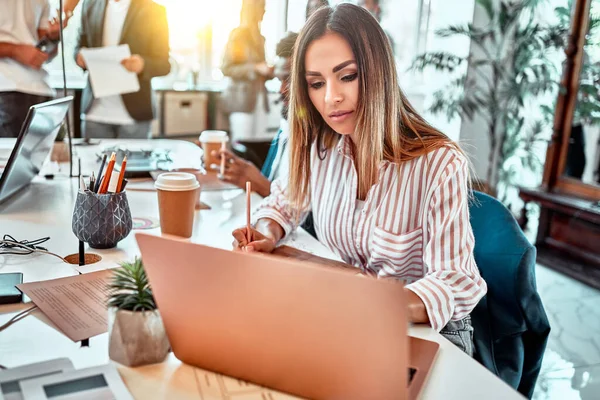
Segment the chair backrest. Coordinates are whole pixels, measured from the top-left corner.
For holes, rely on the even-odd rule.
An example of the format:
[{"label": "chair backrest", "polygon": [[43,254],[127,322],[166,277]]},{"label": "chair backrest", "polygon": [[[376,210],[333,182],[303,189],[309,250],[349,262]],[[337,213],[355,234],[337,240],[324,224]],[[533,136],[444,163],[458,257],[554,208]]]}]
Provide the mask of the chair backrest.
[{"label": "chair backrest", "polygon": [[542,358],[550,328],[541,300],[537,292],[535,276],[536,249],[528,241],[512,215],[499,201],[483,193],[475,192],[470,207],[471,222],[475,239],[474,255],[481,274],[488,286],[487,294],[472,312],[476,353],[476,358],[489,369],[510,385],[526,396],[531,397],[541,365]]}]

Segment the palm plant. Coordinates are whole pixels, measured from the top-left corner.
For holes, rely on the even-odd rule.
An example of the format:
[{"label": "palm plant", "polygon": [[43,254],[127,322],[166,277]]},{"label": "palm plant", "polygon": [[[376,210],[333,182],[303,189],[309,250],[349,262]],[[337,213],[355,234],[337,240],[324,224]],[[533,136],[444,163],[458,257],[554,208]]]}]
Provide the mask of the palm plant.
[{"label": "palm plant", "polygon": [[157,308],[148,279],[145,272],[141,258],[136,257],[134,261],[122,263],[120,268],[115,269],[113,273],[113,278],[109,288],[109,306],[118,308],[119,310],[136,311],[151,311]]},{"label": "palm plant", "polygon": [[[439,37],[464,36],[469,37],[473,50],[469,56],[463,57],[445,51],[424,53],[415,58],[411,68],[421,72],[428,68],[450,74],[449,84],[436,92],[429,110],[434,113],[445,113],[448,119],[459,117],[471,120],[478,116],[484,119],[490,144],[486,182],[490,191],[495,194],[499,181],[506,181],[517,168],[513,165],[511,171],[502,169],[508,159],[517,156],[520,165],[529,169],[542,168],[533,148],[548,141],[551,132],[548,113],[544,113],[534,121],[528,118],[527,107],[533,101],[543,95],[555,92],[558,88],[559,71],[552,59],[551,49],[555,49],[565,43],[569,25],[564,29],[540,23],[534,17],[537,7],[546,0],[476,0],[476,7],[482,7],[489,21],[486,27],[477,27],[472,24],[448,27],[435,32]],[[469,65],[469,71],[463,73],[465,65]]]}]

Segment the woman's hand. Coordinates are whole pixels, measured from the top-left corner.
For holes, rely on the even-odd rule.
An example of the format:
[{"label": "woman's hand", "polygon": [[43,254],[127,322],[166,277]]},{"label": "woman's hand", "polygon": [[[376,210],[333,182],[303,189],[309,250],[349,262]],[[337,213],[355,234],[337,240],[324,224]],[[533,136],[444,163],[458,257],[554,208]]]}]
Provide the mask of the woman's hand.
[{"label": "woman's hand", "polygon": [[265,62],[262,62],[255,65],[255,72],[267,79],[272,79],[274,76],[274,67],[269,65]]},{"label": "woman's hand", "polygon": [[256,229],[252,228],[251,227],[249,232],[247,227],[245,227],[234,230],[232,234],[234,238],[233,245],[234,250],[250,252],[255,252],[270,253],[276,248],[276,241],[264,235]]},{"label": "woman's hand", "polygon": [[77,55],[76,60],[76,64],[81,68],[85,70],[86,68],[87,70],[87,66],[81,53],[80,51]]},{"label": "woman's hand", "polygon": [[[223,176],[219,175],[219,179],[235,185],[240,188],[245,188],[246,182],[250,181],[252,184],[252,189],[257,193],[263,197],[267,197],[270,193],[270,181],[262,175],[260,170],[252,163],[237,156],[227,149],[222,149],[218,151],[212,151],[212,157],[225,157],[226,161],[225,166],[225,170]],[[215,167],[217,171],[221,169]]]}]

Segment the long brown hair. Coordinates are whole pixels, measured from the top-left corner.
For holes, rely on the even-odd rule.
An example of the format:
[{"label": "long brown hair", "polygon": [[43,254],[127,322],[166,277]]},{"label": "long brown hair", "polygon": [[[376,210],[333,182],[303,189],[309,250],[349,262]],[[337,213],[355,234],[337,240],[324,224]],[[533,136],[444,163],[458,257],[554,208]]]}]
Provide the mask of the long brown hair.
[{"label": "long brown hair", "polygon": [[374,17],[363,8],[350,4],[341,4],[335,7],[321,8],[311,16],[302,30],[296,43],[291,76],[290,120],[290,159],[289,194],[290,200],[295,207],[301,209],[308,204],[309,195],[311,150],[313,143],[317,141],[318,156],[323,159],[326,153],[338,142],[340,135],[330,128],[313,105],[309,97],[305,73],[305,57],[308,46],[328,32],[338,33],[349,43],[357,64],[359,88],[359,99],[357,107],[357,123],[354,135],[356,139],[353,150],[358,177],[358,197],[364,198],[371,186],[376,183],[379,163],[383,160],[399,163],[413,159],[445,145],[457,146],[446,136],[426,122],[415,110],[399,87],[393,54],[388,38]]}]

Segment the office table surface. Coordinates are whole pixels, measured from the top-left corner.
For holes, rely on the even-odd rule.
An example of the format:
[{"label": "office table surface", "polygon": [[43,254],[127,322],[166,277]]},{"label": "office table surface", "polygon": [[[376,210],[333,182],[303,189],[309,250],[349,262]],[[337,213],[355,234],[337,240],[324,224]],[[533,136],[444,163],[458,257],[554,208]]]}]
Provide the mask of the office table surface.
[{"label": "office table surface", "polygon": [[[9,234],[19,240],[29,240],[49,236],[50,240],[44,245],[51,251],[63,256],[78,252],[78,242],[71,231],[71,216],[78,188],[77,179],[58,176],[53,181],[37,177],[29,187],[0,207],[0,234]],[[88,347],[82,347],[65,336],[38,310],[0,333],[0,365],[9,367],[61,357],[70,358],[77,369],[108,363],[108,333],[91,338]],[[422,394],[422,398],[433,399],[521,399],[523,397],[428,326],[412,326],[409,331],[411,335],[440,343],[440,351]],[[122,376],[134,398],[202,398],[203,383],[215,378],[214,374],[183,364],[171,354],[164,363],[137,368],[118,367]],[[245,223],[245,196],[241,189],[217,192],[202,192],[201,199],[213,209],[196,212],[192,241],[226,249],[231,249],[231,231]],[[23,272],[25,282],[44,280],[75,275],[77,271],[57,258],[47,255],[36,254],[25,256],[0,256],[0,272]],[[132,217],[158,219],[158,207],[156,193],[147,191],[127,191]],[[178,167],[198,167],[201,151],[191,143],[176,141],[159,140],[151,142],[153,146],[172,148]],[[133,233],[112,249],[92,251],[104,257],[98,268],[108,268],[123,260],[131,259],[139,253]],[[287,244],[324,257],[339,259],[335,255],[305,232],[300,230],[287,239]],[[91,146],[76,149],[83,158],[82,167],[84,175],[98,170],[98,165],[92,156],[99,148]],[[0,305],[0,325],[6,322],[17,313],[27,308],[32,304]],[[120,141],[124,145],[147,145],[147,141]],[[258,205],[261,197],[253,193],[252,208]],[[160,228],[154,228],[144,232],[160,234]],[[112,145],[112,141],[103,141],[102,145]]]}]

